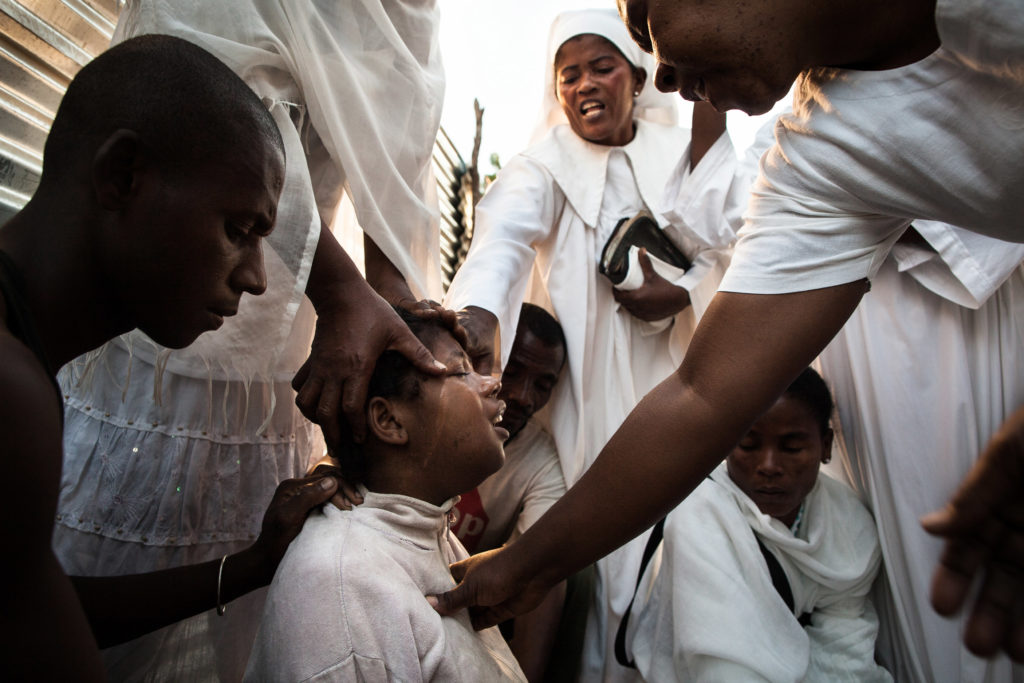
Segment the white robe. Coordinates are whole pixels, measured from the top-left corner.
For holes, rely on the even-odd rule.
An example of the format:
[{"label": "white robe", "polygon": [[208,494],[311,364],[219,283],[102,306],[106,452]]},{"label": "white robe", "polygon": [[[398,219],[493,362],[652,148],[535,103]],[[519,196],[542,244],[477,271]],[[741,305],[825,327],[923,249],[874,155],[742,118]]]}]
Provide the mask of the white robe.
[{"label": "white robe", "polygon": [[990,437],[1012,411],[1024,402],[1024,247],[987,238],[938,223],[915,221],[915,226],[936,251],[898,244],[872,281],[872,289],[820,358],[822,373],[833,387],[841,421],[841,441],[851,482],[869,502],[877,521],[887,575],[877,603],[882,623],[881,653],[900,681],[1024,681],[1024,666],[1012,667],[1005,655],[987,661],[971,655],[960,641],[966,615],[949,619],[936,615],[929,602],[930,581],[943,543],[920,529],[919,517],[944,505],[966,475]]},{"label": "white robe", "polygon": [[[473,304],[494,313],[499,321],[502,360],[508,358],[523,299],[548,307],[562,325],[567,341],[567,373],[555,388],[550,403],[551,426],[567,485],[574,484],[639,400],[678,366],[698,319],[713,296],[728,261],[727,251],[747,195],[735,177],[736,157],[727,135],[721,137],[691,174],[689,167],[688,131],[638,120],[635,140],[620,148],[585,142],[564,125],[553,128],[547,138],[510,160],[478,206],[474,239],[466,262],[457,273],[446,299],[446,305],[457,310]],[[650,209],[669,235],[695,264],[676,284],[689,290],[692,305],[677,315],[669,328],[640,321],[613,300],[611,283],[596,270],[599,253],[617,221],[643,208]],[[617,619],[627,604],[632,587],[609,579],[636,575],[644,540],[642,536],[598,563],[599,608],[591,614],[582,680],[597,680],[603,673],[612,679],[630,673],[615,663],[609,645]]]},{"label": "white robe", "polygon": [[[803,681],[836,682],[892,681],[888,673],[873,661],[878,622],[868,594],[881,562],[878,540],[870,514],[846,485],[821,475],[806,499],[802,522],[795,536],[783,523],[766,515],[730,480],[724,463],[666,518],[663,543],[644,574],[627,634],[627,647],[644,679],[653,683],[676,681]],[[781,564],[793,594],[794,608],[790,611],[773,585],[766,562],[758,546],[755,533]],[[795,617],[807,612],[812,622],[803,628]]]},{"label": "white robe", "polygon": [[346,512],[329,505],[311,514],[298,537],[292,542],[274,577],[245,680],[275,683],[298,681],[338,682],[443,681],[474,683],[527,680],[497,628],[473,631],[467,609],[448,617],[439,616],[423,597],[450,590],[455,584],[447,565],[469,556],[447,526],[453,499],[440,507],[406,496],[365,492],[364,503]]},{"label": "white robe", "polygon": [[[59,376],[66,400],[62,488],[54,536],[54,549],[68,574],[115,575],[151,571],[213,559],[248,546],[259,532],[263,513],[280,481],[304,474],[310,460],[324,452],[320,432],[297,412],[290,380],[309,353],[315,315],[304,294],[322,221],[330,223],[343,188],[352,196],[362,226],[409,281],[415,294],[440,296],[440,272],[431,155],[444,93],[438,41],[438,8],[433,0],[315,3],[268,0],[211,3],[204,0],[134,0],[122,12],[114,42],[142,33],[169,33],[198,44],[222,59],[260,96],[277,122],[285,143],[287,168],[274,231],[263,243],[269,288],[262,297],[242,296],[239,313],[183,350],[163,349],[136,330],[71,363]],[[211,611],[103,652],[112,679],[240,678],[264,596],[258,591],[235,601],[224,618]]]}]

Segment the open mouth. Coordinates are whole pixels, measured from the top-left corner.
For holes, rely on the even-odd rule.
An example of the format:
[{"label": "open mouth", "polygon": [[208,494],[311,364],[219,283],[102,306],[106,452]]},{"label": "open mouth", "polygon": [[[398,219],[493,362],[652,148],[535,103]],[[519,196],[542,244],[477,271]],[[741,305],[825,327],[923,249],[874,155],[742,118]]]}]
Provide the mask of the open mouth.
[{"label": "open mouth", "polygon": [[492,418],[492,424],[497,425],[501,422],[504,416],[506,409],[506,402],[499,400],[497,410],[495,414]]},{"label": "open mouth", "polygon": [[503,442],[508,439],[510,434],[508,430],[500,424],[504,418],[506,407],[505,401],[498,400],[498,408],[492,419],[493,428],[501,441]]},{"label": "open mouth", "polygon": [[584,118],[590,118],[597,115],[605,109],[604,103],[594,100],[586,100],[580,105],[579,110]]}]

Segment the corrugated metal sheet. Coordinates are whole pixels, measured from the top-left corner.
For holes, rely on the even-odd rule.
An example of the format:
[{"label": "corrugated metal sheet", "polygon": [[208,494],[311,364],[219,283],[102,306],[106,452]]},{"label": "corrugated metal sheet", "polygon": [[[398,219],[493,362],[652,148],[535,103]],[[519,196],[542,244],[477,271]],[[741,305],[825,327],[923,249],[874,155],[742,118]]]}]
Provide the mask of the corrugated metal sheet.
[{"label": "corrugated metal sheet", "polygon": [[120,7],[120,0],[0,0],[0,222],[4,221],[28,200],[38,183],[41,166],[43,144],[61,97],[67,85],[81,67],[109,44]]}]

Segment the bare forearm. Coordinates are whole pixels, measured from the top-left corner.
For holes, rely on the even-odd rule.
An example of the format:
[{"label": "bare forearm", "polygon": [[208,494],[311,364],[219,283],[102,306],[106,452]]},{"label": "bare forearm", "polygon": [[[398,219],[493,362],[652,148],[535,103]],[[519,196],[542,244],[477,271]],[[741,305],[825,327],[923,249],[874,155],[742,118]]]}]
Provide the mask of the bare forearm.
[{"label": "bare forearm", "polygon": [[[605,447],[593,465],[559,502],[520,539],[519,546],[530,545],[529,557],[541,561],[528,572],[545,576],[550,584],[571,575],[634,537],[656,522],[691,492],[727,453],[745,426],[736,415],[712,431],[700,428],[711,423],[710,408],[699,409],[699,403],[683,386],[678,373],[674,373],[641,401]],[[691,448],[683,448],[689,439]],[[700,434],[699,442],[692,437]]]},{"label": "bare forearm", "polygon": [[826,345],[854,309],[865,288],[863,281],[843,286],[789,295],[768,296],[719,294],[702,321],[680,370],[661,383],[638,404],[579,482],[509,549],[525,576],[536,574],[550,586],[641,533],[686,497],[723,458],[750,425]]},{"label": "bare forearm", "polygon": [[264,515],[260,535],[252,546],[241,552],[228,556],[223,564],[219,560],[144,574],[109,577],[70,577],[99,645],[105,647],[134,638],[161,627],[228,602],[258,587],[268,584],[289,543],[299,532],[309,511],[322,504],[337,491],[337,482],[332,476],[320,474],[304,478],[285,480],[279,484]]},{"label": "bare forearm", "polygon": [[[140,636],[157,629],[216,607],[218,579],[221,561],[217,559],[206,563],[174,568],[152,573],[105,577],[70,577],[100,647],[108,647]],[[267,570],[265,560],[247,550],[229,556],[224,564],[221,580],[220,604],[224,604],[270,582],[274,572]]]},{"label": "bare forearm", "polygon": [[366,278],[371,287],[386,300],[393,305],[400,305],[404,302],[412,303],[416,300],[403,275],[369,236],[364,234],[364,246]]},{"label": "bare forearm", "polygon": [[305,291],[318,313],[335,305],[336,298],[344,296],[347,291],[364,288],[369,292],[369,288],[355,264],[337,241],[326,224],[322,223],[319,237]]}]

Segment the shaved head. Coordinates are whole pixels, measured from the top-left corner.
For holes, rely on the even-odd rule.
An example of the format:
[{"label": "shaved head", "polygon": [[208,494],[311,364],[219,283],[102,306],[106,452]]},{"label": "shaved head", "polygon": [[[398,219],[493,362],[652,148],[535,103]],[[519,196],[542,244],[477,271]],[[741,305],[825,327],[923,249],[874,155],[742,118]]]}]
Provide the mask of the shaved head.
[{"label": "shaved head", "polygon": [[284,153],[283,143],[275,122],[258,97],[237,75],[210,53],[186,40],[164,35],[143,35],[116,45],[85,66],[72,81],[60,105],[44,149],[42,185],[64,179],[84,162],[89,163],[101,143],[118,129],[134,130],[158,163],[167,171],[186,171],[223,161],[242,147],[262,144]]}]

